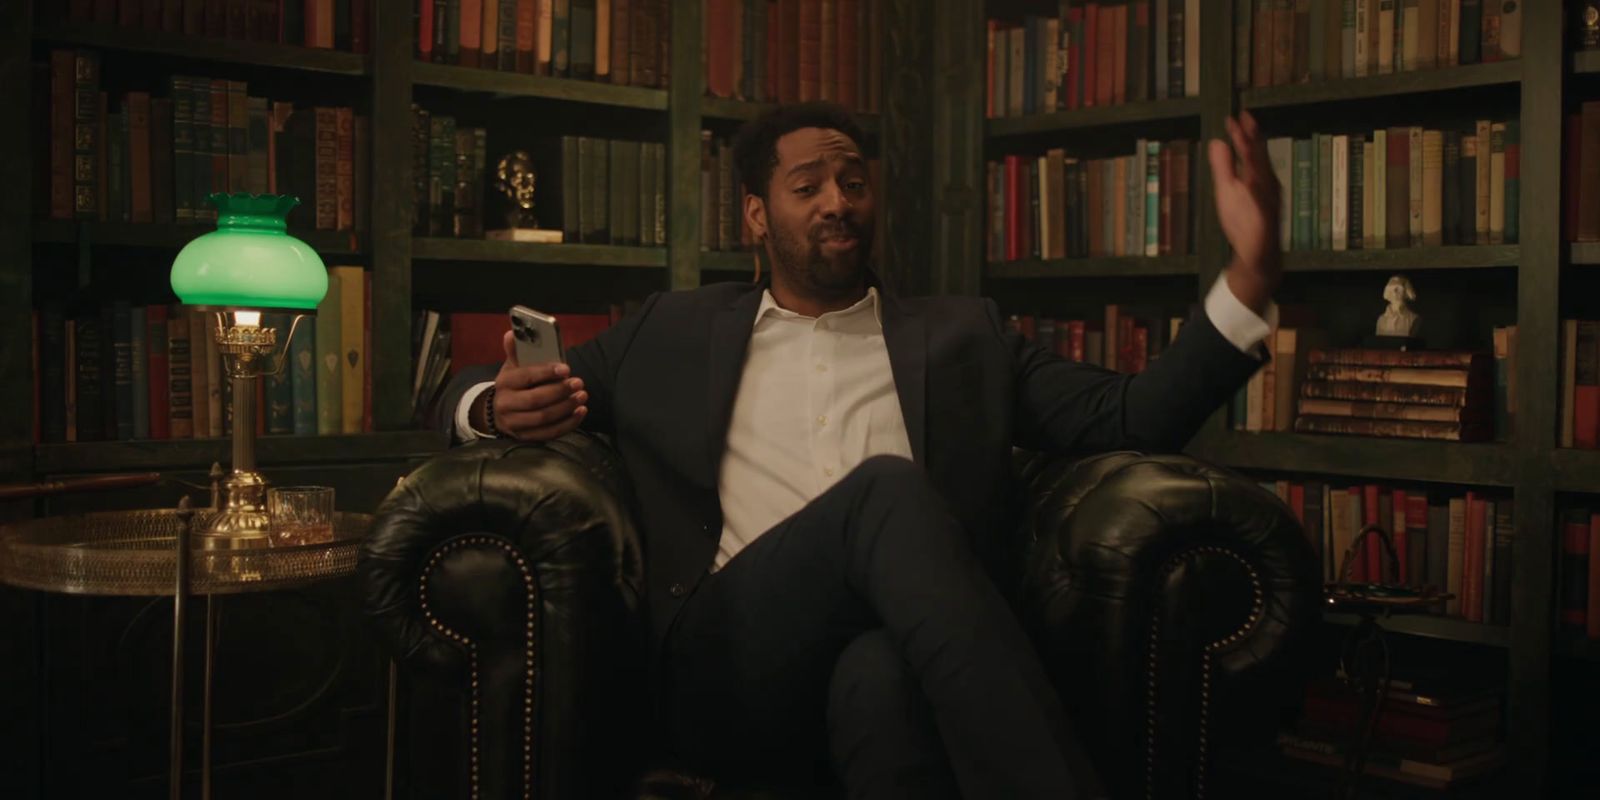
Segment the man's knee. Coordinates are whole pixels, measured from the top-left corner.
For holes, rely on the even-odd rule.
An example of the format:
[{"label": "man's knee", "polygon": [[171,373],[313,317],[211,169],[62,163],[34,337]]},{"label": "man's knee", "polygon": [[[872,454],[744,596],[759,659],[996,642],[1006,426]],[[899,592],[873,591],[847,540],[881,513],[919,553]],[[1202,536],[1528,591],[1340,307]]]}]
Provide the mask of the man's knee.
[{"label": "man's knee", "polygon": [[904,490],[917,490],[929,488],[928,476],[922,466],[909,459],[894,455],[875,455],[866,459],[847,474],[843,480],[874,488],[891,487]]},{"label": "man's knee", "polygon": [[842,652],[835,664],[829,690],[828,714],[830,726],[836,728],[842,723],[871,725],[874,718],[883,714],[901,715],[915,700],[920,690],[909,666],[886,630],[876,629],[855,637]]}]

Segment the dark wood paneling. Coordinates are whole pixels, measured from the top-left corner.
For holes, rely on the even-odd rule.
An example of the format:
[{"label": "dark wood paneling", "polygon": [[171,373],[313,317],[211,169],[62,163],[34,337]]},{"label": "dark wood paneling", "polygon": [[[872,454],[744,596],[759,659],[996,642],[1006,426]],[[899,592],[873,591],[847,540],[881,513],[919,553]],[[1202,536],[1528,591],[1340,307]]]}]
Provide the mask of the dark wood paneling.
[{"label": "dark wood paneling", "polygon": [[370,227],[373,232],[371,281],[372,311],[370,342],[371,398],[375,429],[389,431],[411,426],[412,332],[411,222],[413,215],[411,76],[414,33],[407,3],[370,3],[374,36],[371,47],[374,72],[369,98],[371,119]]}]

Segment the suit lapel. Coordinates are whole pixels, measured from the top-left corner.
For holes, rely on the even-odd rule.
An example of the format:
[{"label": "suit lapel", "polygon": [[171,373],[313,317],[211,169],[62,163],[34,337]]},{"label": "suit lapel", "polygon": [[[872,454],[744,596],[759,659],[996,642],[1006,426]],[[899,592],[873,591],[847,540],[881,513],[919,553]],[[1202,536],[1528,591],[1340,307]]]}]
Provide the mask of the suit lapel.
[{"label": "suit lapel", "polygon": [[709,411],[707,435],[708,466],[711,483],[715,487],[721,458],[725,449],[732,410],[755,319],[767,282],[761,281],[732,303],[717,310],[712,317],[709,342],[707,407]]},{"label": "suit lapel", "polygon": [[921,316],[904,308],[893,295],[883,294],[882,299],[883,330],[885,343],[908,437],[915,461],[926,468],[926,375],[927,345],[925,325]]}]

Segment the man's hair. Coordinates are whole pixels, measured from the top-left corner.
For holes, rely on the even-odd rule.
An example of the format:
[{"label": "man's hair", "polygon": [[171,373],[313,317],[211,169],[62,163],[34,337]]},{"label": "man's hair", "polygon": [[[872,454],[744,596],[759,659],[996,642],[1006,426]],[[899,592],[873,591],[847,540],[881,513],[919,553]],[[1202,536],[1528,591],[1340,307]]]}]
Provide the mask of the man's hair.
[{"label": "man's hair", "polygon": [[747,192],[765,199],[773,171],[778,162],[777,145],[779,139],[796,130],[814,127],[838,131],[848,137],[860,148],[864,145],[863,131],[850,112],[837,104],[821,101],[780,106],[741,126],[733,143],[734,163]]}]

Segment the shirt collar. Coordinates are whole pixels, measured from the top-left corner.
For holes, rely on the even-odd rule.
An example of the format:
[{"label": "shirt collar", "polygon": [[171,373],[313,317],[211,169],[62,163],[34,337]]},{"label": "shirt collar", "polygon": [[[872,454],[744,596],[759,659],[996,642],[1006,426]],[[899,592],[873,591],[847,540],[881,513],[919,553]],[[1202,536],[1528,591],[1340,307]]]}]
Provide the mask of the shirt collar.
[{"label": "shirt collar", "polygon": [[763,290],[762,299],[757,311],[755,324],[758,326],[770,313],[782,319],[826,319],[855,317],[863,314],[870,307],[875,321],[880,328],[882,324],[881,297],[876,286],[868,286],[866,294],[863,298],[848,308],[836,311],[828,312],[817,318],[808,317],[778,306],[769,288]]}]

